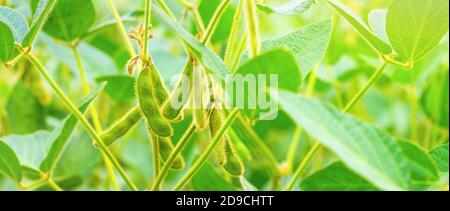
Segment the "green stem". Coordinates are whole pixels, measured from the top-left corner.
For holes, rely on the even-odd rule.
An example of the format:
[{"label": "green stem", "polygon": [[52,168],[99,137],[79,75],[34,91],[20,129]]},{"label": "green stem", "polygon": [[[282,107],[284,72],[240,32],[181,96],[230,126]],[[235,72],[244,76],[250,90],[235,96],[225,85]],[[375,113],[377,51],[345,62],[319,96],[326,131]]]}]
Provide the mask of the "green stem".
[{"label": "green stem", "polygon": [[52,88],[61,99],[70,111],[80,122],[86,130],[91,136],[95,141],[100,150],[105,154],[122,177],[128,186],[132,190],[137,190],[136,186],[132,182],[126,174],[124,170],[120,164],[109,149],[103,142],[103,141],[98,134],[95,129],[91,126],[89,122],[77,108],[74,104],[65,94],[59,86],[48,73],[45,68],[40,62],[34,55],[30,53],[27,57],[31,63],[35,66],[40,73],[46,80]]},{"label": "green stem", "polygon": [[150,136],[152,137],[152,145],[153,163],[153,170],[154,178],[157,178],[159,174],[160,170],[160,158],[159,153],[160,149],[159,144],[159,137],[156,135],[152,133]]},{"label": "green stem", "polygon": [[193,8],[192,9],[192,13],[194,17],[194,19],[199,28],[200,32],[204,33],[206,30],[206,28],[204,24],[200,14],[197,8],[195,7]]},{"label": "green stem", "polygon": [[175,19],[175,17],[168,6],[165,4],[164,0],[157,0],[158,4],[163,10],[167,15],[173,19]]},{"label": "green stem", "polygon": [[246,45],[247,40],[246,37],[248,33],[249,32],[244,32],[244,34],[238,44],[238,48],[236,50],[232,55],[233,55],[231,59],[230,70],[231,72],[235,72],[239,65],[240,59],[240,55],[245,51]]},{"label": "green stem", "polygon": [[48,183],[47,180],[47,178],[43,177],[39,179],[28,185],[20,185],[20,188],[24,190],[33,190],[41,187]]},{"label": "green stem", "polygon": [[145,3],[145,21],[144,38],[144,52],[142,52],[144,57],[144,61],[146,61],[148,57],[148,47],[149,29],[151,21],[151,0],[146,0]]},{"label": "green stem", "polygon": [[355,106],[368,90],[380,77],[387,66],[389,64],[385,61],[383,61],[382,65],[379,67],[364,86],[353,98],[347,105],[344,109],[343,112],[348,112]]},{"label": "green stem", "polygon": [[[291,144],[289,148],[287,159],[287,162],[290,168],[293,168],[294,166],[296,151],[300,141],[302,133],[302,128],[298,127],[297,127],[294,134]],[[306,93],[307,96],[311,96],[313,94],[317,79],[317,77],[318,65],[316,65],[309,77],[308,85]]]},{"label": "green stem", "polygon": [[129,38],[128,39],[128,34],[123,23],[115,5],[113,1],[114,0],[108,0],[108,2],[111,12],[117,23],[118,28],[123,41],[131,57],[132,57],[137,54],[136,53],[134,48]]},{"label": "green stem", "polygon": [[274,175],[278,176],[279,171],[278,168],[278,162],[271,151],[264,142],[253,129],[249,126],[244,118],[240,115],[239,115],[237,120],[238,120],[239,127],[241,127],[249,137],[250,139],[255,145],[262,155],[269,163],[270,169]]},{"label": "green stem", "polygon": [[418,136],[417,112],[418,110],[417,97],[415,88],[414,84],[410,84],[412,85],[409,85],[408,90],[409,99],[411,110],[411,126],[410,124],[411,132],[411,139],[412,141],[416,141]]},{"label": "green stem", "polygon": [[[85,95],[89,95],[91,91],[89,85],[87,78],[78,50],[76,46],[71,47],[79,70],[79,71],[82,84],[82,89]],[[115,190],[120,190],[116,177],[112,168],[113,168],[111,163],[108,159],[104,153],[102,153],[103,160],[108,173],[108,176]],[[95,106],[93,106],[89,109],[92,119],[93,123],[97,133],[101,132],[102,128],[98,112]]]},{"label": "green stem", "polygon": [[189,10],[192,9],[193,5],[185,0],[176,0],[187,9]]},{"label": "green stem", "polygon": [[229,128],[236,118],[239,112],[239,110],[235,110],[230,113],[230,114],[224,123],[224,124],[207,148],[200,156],[195,162],[191,168],[190,168],[186,174],[177,184],[173,189],[173,190],[178,191],[182,189],[189,181],[198,171],[203,165],[209,157],[216,146],[220,141],[227,130]]},{"label": "green stem", "polygon": [[259,29],[257,13],[256,8],[256,0],[245,0],[246,4],[246,10],[247,18],[246,16],[248,32],[248,39],[250,47],[249,54],[250,58],[252,58],[258,55],[260,51],[261,46],[259,33]]},{"label": "green stem", "polygon": [[165,163],[164,163],[163,167],[155,181],[153,185],[152,190],[160,190],[160,186],[161,184],[164,180],[170,168],[177,157],[182,151],[190,140],[196,129],[195,124],[191,124],[191,125],[183,135],[179,142],[177,144],[175,148],[169,156]]},{"label": "green stem", "polygon": [[238,35],[240,23],[241,21],[244,1],[240,0],[236,11],[233,18],[232,26],[225,54],[224,62],[230,69],[231,60],[232,62],[233,55],[232,53],[235,48],[236,44],[236,39]]},{"label": "green stem", "polygon": [[48,178],[47,181],[50,186],[51,187],[56,191],[63,191],[63,190],[52,178]]},{"label": "green stem", "polygon": [[216,10],[212,18],[211,19],[209,24],[203,37],[202,43],[204,44],[208,43],[210,39],[214,33],[218,25],[220,20],[229,4],[232,1],[230,0],[223,0]]},{"label": "green stem", "polygon": [[[371,77],[367,83],[365,85],[347,105],[343,111],[345,113],[349,112],[369,89],[379,78],[388,64],[389,63],[384,60],[382,64],[381,65]],[[309,163],[318,151],[320,149],[321,145],[318,141],[309,151],[297,170],[295,171],[294,176],[286,188],[285,188],[287,191],[292,190],[293,187],[301,176]]]},{"label": "green stem", "polygon": [[298,168],[295,172],[294,175],[292,179],[285,189],[287,191],[291,191],[298,180],[301,176],[303,172],[306,168],[307,166],[314,156],[318,151],[322,145],[318,142],[310,149]]}]

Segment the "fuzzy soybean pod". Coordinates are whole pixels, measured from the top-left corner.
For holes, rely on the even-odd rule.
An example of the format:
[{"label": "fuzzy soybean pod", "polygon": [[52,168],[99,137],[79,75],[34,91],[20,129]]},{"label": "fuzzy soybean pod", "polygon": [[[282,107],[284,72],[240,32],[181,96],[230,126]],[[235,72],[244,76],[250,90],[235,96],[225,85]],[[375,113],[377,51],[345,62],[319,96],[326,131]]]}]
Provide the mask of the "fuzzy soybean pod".
[{"label": "fuzzy soybean pod", "polygon": [[194,121],[197,128],[197,130],[201,131],[207,127],[207,112],[204,106],[204,102],[205,82],[205,73],[203,68],[199,63],[195,61],[194,63],[193,82],[193,91],[192,101]]},{"label": "fuzzy soybean pod", "polygon": [[[191,92],[192,84],[193,78],[192,80],[193,66],[193,59],[190,55],[183,69],[182,76],[178,82],[168,101],[166,101],[162,108],[162,113],[165,118],[169,120],[176,120],[181,114],[184,107],[188,101]],[[189,78],[189,82],[190,83],[186,84],[186,77]],[[183,96],[184,92],[187,91],[187,96]],[[174,106],[174,104],[178,104],[178,106]]]},{"label": "fuzzy soybean pod", "polygon": [[168,90],[162,79],[160,74],[158,70],[154,64],[151,64],[150,67],[151,76],[153,87],[153,92],[155,100],[158,106],[159,107],[163,105],[167,101],[169,97]]},{"label": "fuzzy soybean pod", "polygon": [[137,93],[141,109],[147,121],[147,123],[152,132],[157,135],[163,137],[169,137],[173,136],[173,129],[169,123],[161,114],[153,93],[155,88],[153,87],[151,70],[145,67],[140,73],[138,78],[137,87]]},{"label": "fuzzy soybean pod", "polygon": [[[159,153],[163,161],[166,162],[171,153],[173,152],[174,148],[172,141],[168,138],[158,137],[154,137],[158,139],[159,147]],[[170,168],[173,170],[177,170],[178,171],[184,169],[185,165],[185,162],[183,157],[180,153],[180,155],[178,155],[172,164]]]},{"label": "fuzzy soybean pod", "polygon": [[[223,118],[222,114],[219,110],[215,109],[214,108],[211,112],[210,117],[210,132],[212,137],[215,137],[218,131],[221,129],[222,125]],[[214,154],[217,161],[221,166],[225,165],[227,161],[226,155],[225,144],[225,138],[222,138],[222,139],[218,144],[214,150]]]},{"label": "fuzzy soybean pod", "polygon": [[106,145],[108,146],[112,145],[115,141],[122,137],[140,120],[142,116],[141,111],[139,106],[137,106],[130,111],[123,117],[106,130],[101,133],[100,136]]},{"label": "fuzzy soybean pod", "polygon": [[244,173],[244,168],[243,163],[240,157],[236,152],[233,145],[229,139],[225,137],[225,148],[226,160],[226,164],[222,166],[224,167],[224,168],[230,175],[235,176],[242,176]]}]

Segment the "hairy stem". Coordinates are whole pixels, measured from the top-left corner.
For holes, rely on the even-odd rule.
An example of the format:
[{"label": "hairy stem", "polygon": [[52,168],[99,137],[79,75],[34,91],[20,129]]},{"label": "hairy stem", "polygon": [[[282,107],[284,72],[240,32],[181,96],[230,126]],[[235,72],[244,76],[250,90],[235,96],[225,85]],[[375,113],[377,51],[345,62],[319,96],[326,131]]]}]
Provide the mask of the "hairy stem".
[{"label": "hairy stem", "polygon": [[151,0],[145,0],[145,20],[144,39],[144,45],[143,58],[145,62],[148,58],[148,46],[149,34],[149,30],[151,22]]},{"label": "hairy stem", "polygon": [[59,86],[48,73],[44,66],[40,62],[34,55],[30,53],[26,56],[29,60],[36,68],[49,84],[56,93],[61,99],[70,111],[78,120],[95,141],[99,148],[107,157],[111,161],[113,165],[122,177],[126,183],[128,187],[132,190],[137,190],[136,186],[132,182],[127,175],[122,167],[113,154],[103,142],[103,141],[95,130],[90,124],[89,122],[77,108],[74,104],[65,94]]},{"label": "hairy stem", "polygon": [[224,62],[230,69],[230,65],[233,57],[233,53],[232,53],[235,48],[237,40],[236,39],[238,35],[240,23],[241,21],[244,1],[240,0],[236,11],[233,18],[232,26],[226,49],[225,55]]},{"label": "hairy stem", "polygon": [[260,51],[261,46],[260,40],[259,29],[257,13],[256,8],[256,0],[243,0],[246,4],[246,12],[247,18],[246,16],[248,34],[248,38],[249,48],[250,46],[249,54],[250,58],[252,58],[258,55]]}]

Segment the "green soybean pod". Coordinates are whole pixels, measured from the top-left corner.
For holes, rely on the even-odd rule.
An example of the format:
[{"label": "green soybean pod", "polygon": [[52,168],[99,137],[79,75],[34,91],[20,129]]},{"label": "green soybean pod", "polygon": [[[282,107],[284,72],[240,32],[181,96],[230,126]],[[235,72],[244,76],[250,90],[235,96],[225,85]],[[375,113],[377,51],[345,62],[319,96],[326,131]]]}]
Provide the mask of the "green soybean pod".
[{"label": "green soybean pod", "polygon": [[241,159],[234,149],[234,148],[231,142],[228,138],[226,138],[225,143],[225,150],[227,161],[225,165],[223,165],[224,168],[230,175],[235,176],[242,176],[244,173],[244,168],[243,163]]},{"label": "green soybean pod", "polygon": [[[210,132],[212,137],[214,138],[222,126],[223,117],[220,111],[216,109],[211,110],[209,125],[210,123]],[[224,139],[223,137],[214,150],[214,154],[217,161],[221,166],[225,165],[227,161],[226,155],[225,142],[225,137]]]},{"label": "green soybean pod", "polygon": [[168,90],[160,75],[159,71],[153,63],[150,66],[151,77],[153,86],[153,92],[155,100],[158,106],[159,107],[163,105],[168,99],[169,97]]},{"label": "green soybean pod", "polygon": [[[179,117],[182,112],[182,110],[188,101],[192,86],[193,61],[193,57],[190,56],[187,61],[183,69],[182,76],[176,85],[174,90],[170,96],[168,101],[166,101],[162,108],[162,112],[164,117],[169,120],[175,120]],[[183,96],[184,92],[187,87],[188,91],[188,96]],[[186,84],[185,76],[189,78],[189,82],[190,83]],[[179,106],[175,107],[173,106],[176,102]]]},{"label": "green soybean pod", "polygon": [[201,131],[207,127],[207,113],[205,108],[204,107],[204,96],[205,74],[204,70],[202,67],[199,63],[195,61],[194,63],[193,84],[193,94],[192,101],[193,111],[194,121],[197,128],[197,130]]},{"label": "green soybean pod", "polygon": [[153,91],[154,89],[151,77],[151,73],[150,69],[144,68],[140,73],[138,78],[137,87],[137,93],[140,105],[142,112],[146,118],[148,126],[152,131],[155,134],[162,137],[169,137],[173,136],[173,129],[169,123],[161,114],[158,106],[154,97]]},{"label": "green soybean pod", "polygon": [[[168,138],[159,137],[155,137],[158,139],[159,147],[159,152],[161,157],[164,162],[166,162],[171,153],[173,152],[174,148],[172,141]],[[180,153],[180,155],[178,155],[172,164],[170,168],[173,170],[180,170],[184,169],[185,165],[185,162],[183,157]]]},{"label": "green soybean pod", "polygon": [[106,130],[101,133],[100,136],[106,145],[108,146],[112,145],[115,141],[122,137],[140,120],[142,116],[140,107],[136,106],[131,110],[124,116],[110,127]]}]

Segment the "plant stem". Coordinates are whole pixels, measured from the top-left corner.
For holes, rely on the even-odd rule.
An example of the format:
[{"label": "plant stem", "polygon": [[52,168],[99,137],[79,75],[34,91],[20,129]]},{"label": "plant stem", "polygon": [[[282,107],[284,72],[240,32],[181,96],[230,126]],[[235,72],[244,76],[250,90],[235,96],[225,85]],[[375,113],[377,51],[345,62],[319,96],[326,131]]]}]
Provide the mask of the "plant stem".
[{"label": "plant stem", "polygon": [[250,138],[255,145],[258,150],[262,153],[263,157],[269,161],[270,168],[273,173],[274,173],[277,177],[279,172],[278,167],[278,162],[271,151],[265,144],[264,142],[253,129],[249,126],[244,118],[240,115],[239,115],[237,120],[239,125],[246,133]]},{"label": "plant stem", "polygon": [[173,19],[175,19],[175,17],[168,6],[165,4],[164,0],[157,0],[157,1],[159,5],[167,15]]},{"label": "plant stem", "polygon": [[229,39],[228,40],[227,46],[225,54],[224,63],[230,68],[232,67],[230,66],[233,56],[232,52],[235,48],[236,44],[236,39],[238,35],[240,23],[241,21],[244,1],[240,0],[237,8],[233,18],[232,26]]},{"label": "plant stem", "polygon": [[151,0],[145,0],[145,20],[144,39],[144,51],[142,52],[143,54],[143,61],[147,61],[148,57],[148,45],[149,35],[149,31],[151,20]]},{"label": "plant stem", "polygon": [[189,10],[192,9],[193,5],[185,0],[176,0],[187,9]]},{"label": "plant stem", "polygon": [[[383,61],[383,62],[379,68],[378,68],[365,85],[347,105],[344,109],[343,112],[345,113],[349,112],[369,89],[379,78],[388,64],[388,62],[384,60]],[[286,191],[292,190],[293,187],[301,176],[309,163],[318,151],[322,145],[318,142],[308,151],[307,155],[302,162],[297,170],[296,170],[292,179],[288,185],[285,189]]]},{"label": "plant stem", "polygon": [[200,32],[203,33],[206,31],[206,28],[204,24],[201,16],[197,8],[198,7],[193,7],[192,9],[192,13],[194,17],[194,19],[199,28]]},{"label": "plant stem", "polygon": [[[84,68],[82,64],[80,55],[76,46],[71,47],[79,70],[82,85],[82,89],[85,95],[89,95],[91,91]],[[111,162],[106,156],[103,152],[102,157],[104,161],[105,167],[108,173],[108,176],[112,184],[113,188],[117,191],[121,190],[120,189],[118,182],[114,173],[113,168]],[[95,106],[91,106],[90,110],[89,110],[96,132],[99,133],[102,131],[102,128],[98,112]]]},{"label": "plant stem", "polygon": [[316,142],[314,146],[310,149],[298,168],[295,172],[294,175],[292,179],[285,189],[287,191],[291,191],[296,183],[299,178],[300,180],[300,177],[307,166],[314,156],[318,151],[320,149],[321,145],[319,142]]},{"label": "plant stem", "polygon": [[113,1],[114,0],[108,0],[109,7],[113,16],[115,19],[117,23],[118,28],[123,41],[131,57],[132,57],[137,54],[136,53],[134,48],[129,38],[128,39],[128,34],[123,23],[115,5]]},{"label": "plant stem", "polygon": [[231,72],[235,72],[239,65],[240,59],[240,57],[245,50],[246,45],[246,41],[247,41],[246,37],[248,33],[249,32],[244,32],[244,34],[238,44],[238,48],[237,48],[236,52],[233,53],[233,57],[231,59],[230,70]]},{"label": "plant stem", "polygon": [[[295,167],[294,166],[296,151],[300,141],[302,133],[302,128],[297,126],[296,130],[295,130],[293,138],[291,144],[289,148],[287,159],[287,163],[291,169],[292,168]],[[312,71],[308,82],[308,86],[306,92],[306,96],[311,96],[314,91],[315,85],[317,80],[317,76],[318,66],[317,64]]]},{"label": "plant stem", "polygon": [[132,190],[137,190],[136,186],[132,182],[126,174],[124,170],[120,164],[109,149],[103,142],[103,141],[95,130],[90,124],[89,122],[77,108],[71,100],[67,97],[59,86],[48,73],[45,68],[40,62],[34,55],[30,53],[26,56],[29,60],[46,80],[52,88],[61,99],[69,110],[78,120],[95,141],[99,148],[107,157],[111,161],[113,165],[122,177],[128,186]]},{"label": "plant stem", "polygon": [[50,186],[51,187],[56,191],[63,191],[63,190],[53,179],[49,177],[48,179],[47,177],[47,181]]},{"label": "plant stem", "polygon": [[409,99],[411,110],[411,126],[410,124],[411,132],[411,139],[412,141],[416,141],[418,136],[417,112],[418,110],[417,101],[417,97],[415,88],[414,84],[412,84],[408,86],[408,91]]},{"label": "plant stem", "polygon": [[205,44],[209,42],[217,27],[221,18],[226,10],[231,0],[223,0],[216,10],[213,16],[210,21],[205,33],[203,37],[202,43]]},{"label": "plant stem", "polygon": [[343,112],[349,112],[364,95],[368,90],[380,77],[387,66],[389,64],[385,61],[383,61],[382,65],[379,67],[364,86],[353,98],[347,105],[344,109]]},{"label": "plant stem", "polygon": [[178,143],[164,164],[163,167],[155,181],[153,185],[152,190],[160,190],[160,186],[161,184],[164,180],[171,166],[176,159],[179,154],[180,154],[191,138],[194,133],[196,129],[195,124],[191,124]]},{"label": "plant stem", "polygon": [[153,165],[153,173],[154,178],[157,178],[159,174],[160,170],[160,158],[159,154],[160,150],[159,143],[159,138],[157,135],[153,134],[149,135],[152,137],[152,143]]},{"label": "plant stem", "polygon": [[260,51],[261,46],[259,33],[259,29],[257,13],[256,8],[256,0],[244,0],[246,4],[246,10],[247,18],[246,16],[248,32],[248,40],[250,47],[249,54],[250,58],[252,58],[258,55]]},{"label": "plant stem", "polygon": [[48,183],[47,180],[47,178],[43,177],[39,179],[28,185],[19,185],[21,189],[26,190],[31,190],[36,189],[43,186]]},{"label": "plant stem", "polygon": [[239,110],[233,110],[227,118],[222,127],[217,133],[216,135],[205,151],[203,152],[186,174],[177,184],[173,189],[173,190],[177,191],[181,190],[184,186],[194,175],[203,165],[209,157],[212,152],[218,143],[219,143],[226,131],[232,124],[236,118],[239,112]]}]

